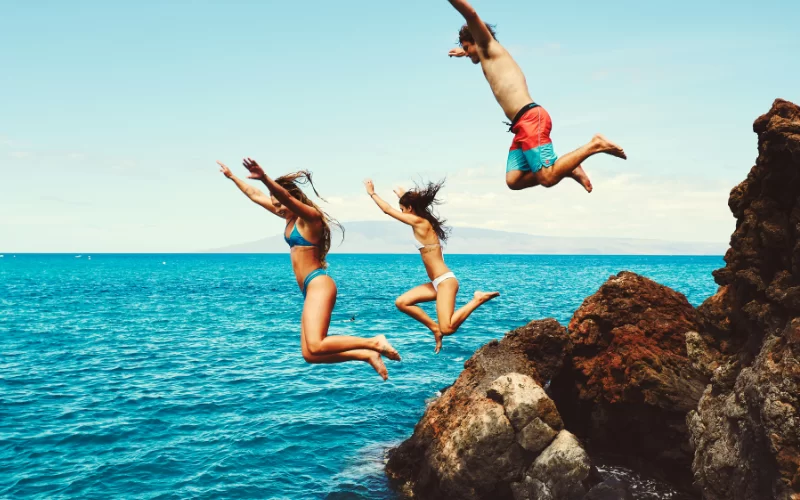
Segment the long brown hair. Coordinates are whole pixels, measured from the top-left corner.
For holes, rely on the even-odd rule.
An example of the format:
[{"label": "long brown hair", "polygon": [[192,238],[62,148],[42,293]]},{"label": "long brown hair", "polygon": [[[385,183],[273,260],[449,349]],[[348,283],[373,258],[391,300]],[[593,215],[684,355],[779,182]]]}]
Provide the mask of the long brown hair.
[{"label": "long brown hair", "polygon": [[429,182],[423,186],[415,184],[414,188],[406,192],[399,200],[400,205],[413,209],[415,214],[429,221],[438,237],[442,241],[446,241],[450,232],[450,228],[444,225],[446,221],[433,212],[432,207],[441,204],[441,201],[436,199],[437,194],[444,184],[444,180],[437,183]]},{"label": "long brown hair", "polygon": [[301,202],[316,209],[322,215],[323,233],[322,240],[318,247],[320,250],[320,259],[324,267],[327,267],[326,257],[329,251],[331,244],[331,231],[330,226],[334,225],[340,229],[342,233],[342,242],[344,239],[344,227],[335,219],[334,219],[306,196],[300,185],[310,185],[315,195],[323,201],[327,201],[320,196],[314,185],[311,172],[306,170],[302,170],[296,172],[284,175],[275,179],[275,182],[282,186],[295,198]]}]

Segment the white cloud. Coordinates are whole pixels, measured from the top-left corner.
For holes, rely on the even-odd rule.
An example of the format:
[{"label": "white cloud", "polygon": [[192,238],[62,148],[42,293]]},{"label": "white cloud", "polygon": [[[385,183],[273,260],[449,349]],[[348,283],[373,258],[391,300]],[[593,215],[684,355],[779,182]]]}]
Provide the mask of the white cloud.
[{"label": "white cloud", "polygon": [[[61,167],[41,185],[36,204],[8,187],[0,196],[7,198],[10,209],[0,219],[0,247],[16,251],[60,251],[83,248],[95,251],[190,251],[257,239],[281,232],[282,222],[255,208],[230,186],[223,185],[214,172],[179,176],[161,164],[137,166],[137,162],[123,159],[105,159],[104,164],[92,162],[79,172],[103,171],[103,180],[111,189],[94,189]],[[464,169],[448,174],[439,211],[453,225],[521,232],[546,236],[639,238],[678,241],[727,242],[735,224],[726,204],[731,185],[722,181],[682,177],[660,178],[609,169],[621,167],[619,161],[601,157],[586,163],[596,190],[589,195],[570,178],[550,190],[539,187],[516,192],[506,188],[502,164]],[[340,221],[388,220],[357,182],[324,192],[329,203],[320,203],[323,208]],[[35,180],[36,165],[45,160],[37,155],[21,162],[32,166],[15,172],[20,183]],[[398,199],[392,191],[395,183],[381,182],[377,192],[395,207]],[[108,174],[126,175],[127,182],[117,184]],[[402,184],[411,185],[407,176]]]},{"label": "white cloud", "polygon": [[56,215],[22,214],[0,214],[0,227],[7,226],[21,226],[25,227],[34,226],[47,226],[66,225],[78,222],[73,216]]},{"label": "white cloud", "polygon": [[10,136],[6,135],[0,135],[0,147],[11,148],[30,148],[32,144],[28,141],[21,141]]},{"label": "white cloud", "polygon": [[[699,180],[679,178],[654,178],[631,174],[612,174],[601,169],[593,171],[590,165],[587,170],[594,184],[594,193],[588,194],[572,179],[566,179],[557,186],[549,189],[538,187],[520,191],[511,191],[505,186],[503,168],[466,169],[449,176],[441,197],[446,201],[438,210],[452,225],[497,229],[552,236],[621,237],[687,241],[727,241],[734,227],[734,220],[726,204],[731,187],[719,181]],[[330,212],[342,221],[379,220],[386,218],[367,196],[353,196],[330,197]],[[394,204],[397,198],[388,189],[378,191],[384,199]]]}]

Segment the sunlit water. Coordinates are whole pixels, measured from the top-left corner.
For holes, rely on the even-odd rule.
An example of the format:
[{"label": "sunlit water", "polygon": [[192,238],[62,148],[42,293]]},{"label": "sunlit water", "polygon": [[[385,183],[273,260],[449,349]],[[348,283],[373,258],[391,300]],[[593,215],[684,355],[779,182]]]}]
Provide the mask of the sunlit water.
[{"label": "sunlit water", "polygon": [[477,311],[455,336],[446,338],[442,354],[434,356],[432,335],[394,308],[394,297],[426,279],[418,256],[330,256],[331,270],[340,291],[330,333],[366,336],[385,333],[404,357],[402,363],[389,362],[390,380],[384,383],[364,362],[319,367],[305,364],[299,352],[299,322],[302,300],[285,255],[111,255],[75,256],[7,255],[0,262],[0,498],[393,498],[383,474],[384,452],[410,435],[428,400],[456,379],[465,362],[478,347],[533,319],[554,317],[565,325],[576,308],[612,274],[630,269],[677,289],[696,305],[716,290],[710,272],[724,264],[719,257],[448,256],[448,263],[461,281],[460,305],[477,289],[501,291],[502,296]]}]

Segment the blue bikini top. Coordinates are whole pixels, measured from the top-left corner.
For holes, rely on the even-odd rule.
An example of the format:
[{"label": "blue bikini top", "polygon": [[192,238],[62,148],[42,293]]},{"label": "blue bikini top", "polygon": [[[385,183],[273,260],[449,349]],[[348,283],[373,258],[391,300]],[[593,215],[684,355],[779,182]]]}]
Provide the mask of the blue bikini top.
[{"label": "blue bikini top", "polygon": [[287,238],[284,230],[284,238],[287,244],[292,248],[296,246],[307,247],[315,247],[319,245],[310,242],[303,237],[300,233],[297,227],[297,223],[295,221],[294,227],[290,234],[291,235]]}]

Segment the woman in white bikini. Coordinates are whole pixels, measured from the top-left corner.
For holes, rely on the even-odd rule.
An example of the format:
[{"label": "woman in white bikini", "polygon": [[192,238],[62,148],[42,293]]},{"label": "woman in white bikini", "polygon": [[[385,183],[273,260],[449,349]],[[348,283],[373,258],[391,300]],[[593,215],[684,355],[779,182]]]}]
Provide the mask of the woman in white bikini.
[{"label": "woman in white bikini", "polygon": [[254,160],[247,158],[243,163],[250,173],[248,178],[263,181],[271,195],[266,194],[238,178],[222,163],[218,162],[221,172],[229,179],[252,201],[277,216],[286,220],[284,238],[290,248],[291,262],[298,285],[303,294],[304,304],[301,320],[301,349],[304,359],[309,363],[329,364],[350,361],[365,361],[385,380],[389,377],[381,356],[400,362],[400,356],[383,335],[367,338],[340,335],[332,336],[327,335],[337,294],[335,282],[326,272],[326,256],[330,247],[331,238],[330,227],[331,219],[301,191],[300,184],[309,184],[315,192],[310,172],[302,171],[280,177],[274,180],[265,174],[263,170]]},{"label": "woman in white bikini", "polygon": [[[435,198],[444,183],[432,184],[407,191],[399,188],[394,191],[399,198],[400,210],[394,209],[375,193],[373,182],[369,179],[364,182],[368,194],[384,213],[412,227],[415,247],[419,250],[428,275],[431,281],[411,289],[396,299],[396,305],[399,310],[420,322],[432,331],[436,342],[435,353],[439,353],[442,347],[442,337],[455,333],[474,310],[491,299],[499,296],[499,292],[486,292],[476,291],[473,298],[465,305],[456,311],[455,304],[459,286],[458,280],[444,262],[441,243],[447,239],[449,229],[444,226],[444,220],[440,220],[432,211],[432,207],[440,202]],[[416,304],[435,301],[438,323],[434,321]]]}]

